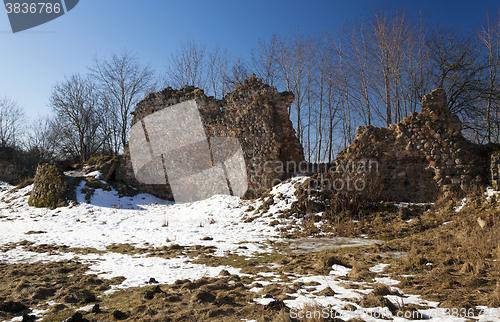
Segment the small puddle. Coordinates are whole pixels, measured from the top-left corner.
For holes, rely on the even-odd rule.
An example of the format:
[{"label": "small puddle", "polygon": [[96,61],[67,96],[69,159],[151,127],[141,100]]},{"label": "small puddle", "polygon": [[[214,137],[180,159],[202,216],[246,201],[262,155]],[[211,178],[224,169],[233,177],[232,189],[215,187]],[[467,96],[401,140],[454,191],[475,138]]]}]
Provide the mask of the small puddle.
[{"label": "small puddle", "polygon": [[383,243],[383,241],[379,240],[360,238],[334,237],[328,237],[317,238],[307,237],[297,238],[298,239],[287,240],[289,246],[281,250],[281,252],[286,253],[301,254],[305,253],[316,252],[328,249],[346,247],[353,247],[366,246],[370,245],[374,243]]}]

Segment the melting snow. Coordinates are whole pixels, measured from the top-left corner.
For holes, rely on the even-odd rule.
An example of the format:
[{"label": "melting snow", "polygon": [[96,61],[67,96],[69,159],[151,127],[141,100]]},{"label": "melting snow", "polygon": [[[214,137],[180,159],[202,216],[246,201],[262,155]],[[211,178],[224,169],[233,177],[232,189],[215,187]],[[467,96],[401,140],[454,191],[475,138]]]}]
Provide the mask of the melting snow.
[{"label": "melting snow", "polygon": [[336,264],[332,265],[332,270],[330,271],[330,275],[341,276],[346,276],[351,270],[351,268],[348,268],[344,266]]},{"label": "melting snow", "polygon": [[379,264],[374,266],[369,269],[370,271],[376,273],[380,273],[384,271],[387,266],[390,266],[390,264]]},{"label": "melting snow", "polygon": [[[116,191],[104,191],[97,188],[89,203],[85,199],[85,194],[81,192],[84,182],[76,189],[78,205],[51,210],[29,207],[27,202],[32,185],[16,191],[13,186],[0,182],[0,246],[27,240],[37,245],[45,244],[105,250],[107,246],[126,243],[139,247],[160,247],[175,244],[186,246],[198,245],[215,246],[215,256],[223,256],[229,251],[248,257],[274,250],[268,240],[280,240],[276,229],[268,224],[276,218],[277,213],[288,208],[295,199],[295,184],[304,182],[307,177],[296,177],[273,188],[270,195],[275,200],[265,215],[247,223],[243,219],[250,214],[247,210],[250,205],[257,209],[265,201],[259,200],[253,202],[230,196],[219,195],[206,200],[190,203],[176,204],[142,193],[132,197],[120,197]],[[103,278],[124,276],[125,280],[107,293],[123,288],[142,286],[152,277],[161,283],[171,284],[178,279],[196,279],[206,276],[217,276],[223,268],[233,274],[241,274],[239,269],[226,266],[212,267],[190,263],[187,257],[166,258],[150,257],[145,254],[130,255],[111,252],[80,254],[69,252],[38,253],[27,251],[20,246],[0,253],[0,263],[26,263],[56,261],[74,259],[90,265],[89,273],[94,273]],[[370,321],[378,320],[370,317],[376,310],[396,321],[408,321],[403,318],[395,317],[385,308],[362,308],[348,299],[360,299],[372,290],[368,287],[362,290],[345,288],[347,281],[340,280],[352,270],[342,265],[333,265],[328,276],[303,276],[286,272],[291,281],[285,283],[299,282],[308,283],[316,282],[316,286],[302,286],[297,293],[289,294],[293,299],[283,301],[292,309],[299,309],[308,303],[330,306],[346,317],[355,313],[343,309],[348,302],[360,311],[355,314],[365,314]],[[414,295],[388,296],[394,303],[419,304],[437,308],[439,303],[425,301]],[[256,282],[265,287],[272,283],[285,284],[278,274],[262,272],[255,276]],[[399,282],[388,277],[376,277],[374,281],[395,287]],[[327,242],[331,244],[339,240],[310,240],[311,251]],[[335,296],[319,296],[315,294],[329,287],[335,292]],[[379,264],[369,269],[375,273],[382,273],[389,264]],[[271,302],[272,298],[255,298],[255,302],[265,305]],[[451,316],[431,318],[438,321],[455,321]],[[94,172],[87,175],[100,178],[100,172]],[[250,291],[259,292],[263,288],[254,286]],[[42,315],[47,311],[34,311],[30,314]],[[487,190],[489,198],[497,193]],[[360,246],[374,241],[361,241]],[[271,282],[258,279],[272,278]],[[201,240],[209,236],[212,240]],[[282,225],[289,223],[284,219]],[[17,318],[11,321],[21,321]],[[461,206],[465,205],[465,198]]]}]

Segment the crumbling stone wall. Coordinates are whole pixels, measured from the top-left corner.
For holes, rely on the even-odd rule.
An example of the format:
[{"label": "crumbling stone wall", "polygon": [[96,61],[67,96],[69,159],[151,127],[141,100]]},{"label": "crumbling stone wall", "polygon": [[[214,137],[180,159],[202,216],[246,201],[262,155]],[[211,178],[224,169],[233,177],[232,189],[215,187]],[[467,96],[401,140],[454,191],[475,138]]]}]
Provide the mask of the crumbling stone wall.
[{"label": "crumbling stone wall", "polygon": [[485,186],[490,180],[490,168],[492,147],[471,143],[462,136],[462,124],[458,117],[450,112],[447,106],[447,99],[444,89],[437,89],[423,97],[420,113],[414,112],[399,123],[393,124],[386,128],[378,128],[371,126],[364,126],[358,127],[355,140],[337,158],[337,170],[341,167],[348,169],[347,164],[357,164],[369,162],[372,166],[372,171],[376,171],[375,175],[380,188],[381,195],[383,199],[394,201],[428,202],[433,201],[443,194],[447,197],[454,197],[466,192],[473,186]]},{"label": "crumbling stone wall", "polygon": [[34,184],[28,202],[29,206],[42,207],[55,207],[68,188],[68,180],[65,176],[61,168],[54,164],[43,164],[38,166],[34,180]]},{"label": "crumbling stone wall", "polygon": [[500,151],[495,151],[493,153],[492,152],[490,169],[491,173],[491,181],[492,187],[497,191],[500,187]]},{"label": "crumbling stone wall", "polygon": [[[303,149],[296,135],[288,114],[288,110],[294,99],[293,93],[289,92],[279,93],[275,88],[265,84],[253,74],[252,76],[221,100],[206,96],[201,89],[187,86],[179,90],[168,88],[156,93],[150,94],[136,106],[133,116],[132,125],[149,115],[166,107],[190,100],[196,100],[207,137],[233,137],[238,139],[242,148],[246,165],[248,179],[249,195],[269,188],[280,180],[285,174],[287,162],[298,164],[304,161]],[[142,190],[164,198],[173,198],[168,185],[146,185],[136,182],[130,158],[130,153],[127,148],[116,171],[116,179],[137,187]]]}]

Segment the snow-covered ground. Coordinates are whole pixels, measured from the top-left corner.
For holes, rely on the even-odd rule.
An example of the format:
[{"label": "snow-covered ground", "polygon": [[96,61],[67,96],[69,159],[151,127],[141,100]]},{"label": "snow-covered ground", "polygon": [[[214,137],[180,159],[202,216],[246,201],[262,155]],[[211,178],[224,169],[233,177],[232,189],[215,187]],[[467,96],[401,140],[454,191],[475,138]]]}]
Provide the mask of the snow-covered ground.
[{"label": "snow-covered ground", "polygon": [[[85,185],[84,181],[77,189],[78,206],[50,209],[30,207],[27,203],[32,186],[13,191],[14,187],[4,183],[0,184],[0,246],[25,241],[32,242],[36,245],[63,245],[73,248],[93,248],[97,250],[106,250],[106,246],[117,244],[130,244],[137,247],[159,247],[177,244],[184,246],[199,245],[216,247],[214,255],[223,256],[228,250],[244,256],[251,256],[255,253],[272,252],[268,239],[278,239],[275,227],[271,227],[269,223],[274,217],[257,218],[251,222],[243,222],[242,217],[253,212],[246,211],[250,205],[258,208],[263,201],[252,203],[234,196],[218,195],[209,199],[192,203],[176,204],[155,197],[148,194],[139,194],[133,197],[119,197],[116,191],[104,191],[97,188],[90,202],[85,201],[85,194],[81,192]],[[143,276],[148,276],[148,271],[155,270],[159,283],[172,283],[178,279],[190,278],[194,279],[204,276],[215,276],[223,269],[236,270],[222,266],[217,268],[185,263],[187,258],[167,259],[134,255],[112,253],[83,255],[71,253],[54,253],[46,254],[27,251],[20,246],[0,254],[0,261],[7,263],[19,263],[57,261],[78,257],[80,261],[92,263],[91,271],[105,273],[102,277],[111,278],[117,276],[123,276],[127,278],[119,287],[130,287],[146,285]],[[275,213],[295,200],[293,185],[305,178],[298,178],[288,183],[276,188],[275,194],[281,193],[285,198],[271,206],[268,213]],[[204,240],[209,236],[212,240]]]},{"label": "snow-covered ground", "polygon": [[[271,228],[262,221],[258,221],[252,224],[237,224],[249,203],[232,196],[215,196],[207,200],[188,204],[173,204],[146,194],[139,194],[134,197],[119,198],[115,191],[96,190],[90,203],[86,202],[83,193],[77,196],[79,204],[71,208],[65,207],[54,210],[33,208],[27,205],[28,193],[31,189],[31,185],[11,194],[7,190],[0,193],[0,198],[13,200],[9,202],[0,202],[0,211],[4,217],[0,230],[0,244],[25,240],[41,244],[67,245],[73,247],[89,247],[101,250],[114,243],[129,243],[141,247],[148,243],[152,246],[158,247],[171,244],[192,245],[198,244],[217,245],[221,254],[226,250],[233,250],[237,247],[236,243],[248,241],[249,253],[260,249],[254,242],[263,240],[270,235]],[[25,235],[30,231],[45,231],[48,233]],[[200,239],[207,236],[213,237],[214,241],[200,241]],[[84,182],[79,189],[83,188]]]},{"label": "snow-covered ground", "polygon": [[[117,192],[97,189],[88,203],[82,190],[84,182],[77,189],[78,205],[54,209],[41,209],[28,206],[27,202],[32,185],[15,191],[14,187],[0,182],[0,247],[28,240],[36,245],[48,244],[56,246],[64,245],[73,248],[90,248],[103,251],[112,244],[130,244],[137,247],[159,247],[177,244],[184,246],[200,245],[215,246],[215,256],[224,256],[227,251],[250,257],[260,253],[273,252],[272,244],[267,240],[280,240],[279,234],[275,229],[290,223],[282,218],[278,226],[270,226],[270,222],[277,219],[277,213],[289,207],[294,200],[295,184],[304,181],[306,177],[298,177],[277,186],[269,194],[275,201],[265,213],[252,221],[244,220],[265,201],[259,200],[253,202],[230,196],[215,196],[209,199],[192,203],[174,204],[143,193],[132,197],[119,197]],[[146,285],[145,276],[155,278],[158,282],[169,284],[179,279],[196,279],[206,276],[217,276],[224,268],[232,274],[239,274],[239,269],[226,266],[212,267],[190,263],[187,257],[183,256],[168,259],[138,254],[131,255],[112,252],[97,252],[86,254],[67,252],[38,253],[25,250],[22,245],[0,252],[0,263],[22,263],[56,261],[77,258],[81,262],[90,264],[90,273],[96,273],[103,278],[125,277],[124,281],[112,290]],[[308,302],[331,307],[344,314],[341,318],[347,321],[354,313],[341,309],[354,298],[361,298],[363,294],[371,291],[368,283],[365,290],[345,289],[342,278],[349,273],[349,268],[334,264],[329,276],[303,276],[289,272],[296,282],[316,282],[317,286],[303,288],[290,296],[296,299],[284,301],[294,312]],[[396,321],[408,321],[403,317],[392,316],[388,309],[377,308],[367,309],[353,304],[366,321],[383,321],[373,313],[377,312]],[[380,264],[369,269],[378,275],[377,282],[389,285],[396,290],[398,282],[383,274],[388,264]],[[408,295],[392,296],[393,303],[413,303],[436,307],[438,303],[427,302],[416,296]],[[465,318],[456,318],[436,309],[434,316],[430,315],[433,321],[465,321]],[[335,296],[318,296],[314,293],[329,287],[335,292]],[[269,282],[260,279],[266,277],[263,273],[254,277],[262,286]],[[267,304],[271,299],[255,297],[256,303]],[[281,283],[278,274],[274,282]],[[256,287],[251,290],[258,292],[260,288]]]}]

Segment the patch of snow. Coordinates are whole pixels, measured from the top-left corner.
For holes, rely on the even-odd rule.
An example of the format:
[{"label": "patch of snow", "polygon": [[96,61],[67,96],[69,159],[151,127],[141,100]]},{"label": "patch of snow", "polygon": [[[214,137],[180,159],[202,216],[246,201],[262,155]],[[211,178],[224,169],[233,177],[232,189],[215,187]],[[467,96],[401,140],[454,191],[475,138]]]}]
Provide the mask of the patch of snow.
[{"label": "patch of snow", "polygon": [[96,304],[92,304],[82,307],[78,308],[77,311],[81,311],[90,312],[94,306]]},{"label": "patch of snow", "polygon": [[302,177],[295,177],[291,178],[280,184],[273,187],[270,192],[271,195],[277,195],[280,193],[285,197],[291,198],[295,198],[296,200],[295,193],[296,190],[294,185],[303,183],[309,178],[305,176]]},{"label": "patch of snow", "polygon": [[495,190],[491,187],[487,187],[487,188],[484,194],[488,197],[487,198],[488,202],[491,198],[491,197],[495,196],[496,197],[500,195],[500,191],[497,191]]},{"label": "patch of snow", "polygon": [[369,271],[376,273],[382,273],[388,265],[389,266],[391,265],[389,264],[379,264],[374,266],[370,268],[369,267]]},{"label": "patch of snow", "polygon": [[334,264],[333,266],[332,264],[332,269],[329,273],[330,275],[341,276],[346,276],[351,270],[351,268],[348,268],[344,266],[336,264]]},{"label": "patch of snow", "polygon": [[16,186],[14,186],[8,183],[0,181],[0,191],[7,191],[12,189]]},{"label": "patch of snow", "polygon": [[400,282],[400,281],[392,279],[388,277],[375,277],[374,279],[377,283],[384,284],[389,286],[393,286],[399,284]]},{"label": "patch of snow", "polygon": [[112,292],[116,289],[143,286],[148,285],[148,280],[152,277],[163,284],[169,284],[173,283],[178,279],[187,279],[194,280],[206,276],[215,277],[224,269],[228,271],[232,274],[239,274],[240,270],[229,266],[225,266],[211,267],[200,264],[194,264],[188,263],[186,257],[179,257],[166,259],[157,257],[146,257],[138,255],[133,256],[124,254],[110,252],[103,254],[92,254],[80,255],[73,253],[58,253],[50,254],[25,251],[19,247],[0,254],[0,262],[11,263],[26,263],[58,261],[76,259],[84,263],[90,264],[88,274],[97,274],[100,278],[110,279],[121,276],[127,279],[121,284],[113,287]]},{"label": "patch of snow", "polygon": [[54,254],[32,252],[23,250],[20,246],[16,248],[0,253],[0,262],[10,264],[28,263],[32,263],[39,262],[44,263],[57,261],[70,260],[77,255],[73,253],[52,253]]},{"label": "patch of snow", "polygon": [[266,305],[276,300],[273,298],[254,298],[253,301],[259,304]]},{"label": "patch of snow", "polygon": [[256,282],[261,285],[263,286],[267,286],[273,284],[273,282],[267,281],[257,280]]},{"label": "patch of snow", "polygon": [[101,177],[102,173],[99,171],[93,171],[87,174],[84,175],[87,177],[93,177],[97,179],[99,179]]},{"label": "patch of snow", "polygon": [[460,204],[456,207],[455,208],[455,212],[459,212],[465,207],[467,200],[467,198],[463,198],[459,203]]},{"label": "patch of snow", "polygon": [[[38,321],[38,316],[43,315],[49,311],[48,309],[44,310],[41,310],[31,309],[31,312],[28,314],[31,315],[36,316]],[[19,317],[15,317],[8,321],[10,322],[23,321],[23,316],[17,316]]]},{"label": "patch of snow", "polygon": [[433,203],[412,203],[404,202],[400,202],[398,203],[394,203],[394,207],[395,206],[399,208],[406,208],[412,206],[416,206],[421,207],[429,205],[433,205]]},{"label": "patch of snow", "polygon": [[249,289],[250,292],[254,292],[256,293],[260,292],[263,288],[259,287],[253,287]]},{"label": "patch of snow", "polygon": [[117,289],[142,286],[148,285],[148,280],[152,277],[156,279],[160,284],[171,284],[180,279],[186,279],[195,280],[206,276],[213,277],[217,276],[223,269],[227,270],[232,274],[238,274],[240,270],[232,267],[226,266],[211,267],[200,264],[194,264],[186,262],[187,258],[183,257],[171,258],[167,259],[155,257],[141,257],[109,252],[102,255],[90,255],[82,256],[79,258],[97,262],[90,266],[89,274],[95,273],[102,278],[111,279],[115,277],[123,276],[127,279],[119,285],[114,287],[109,293]]},{"label": "patch of snow", "polygon": [[[225,251],[236,251],[240,254],[249,256],[255,252],[272,252],[272,247],[264,242],[270,238],[275,238],[276,232],[265,220],[246,223],[241,220],[250,202],[236,197],[221,195],[215,196],[209,199],[192,203],[175,204],[144,193],[131,197],[120,197],[116,191],[105,191],[97,188],[89,204],[81,190],[86,183],[82,183],[77,189],[78,206],[60,208],[52,210],[30,207],[26,204],[31,187],[24,188],[7,196],[16,200],[9,203],[4,202],[7,192],[0,191],[0,212],[8,218],[0,219],[0,244],[13,243],[25,240],[39,244],[65,245],[72,247],[86,247],[104,250],[111,244],[127,243],[141,247],[145,245],[156,247],[167,246],[176,243],[184,246],[201,245],[218,247],[215,255],[223,256]],[[48,233],[25,235],[26,231],[45,231]],[[200,240],[207,236],[214,239],[210,241]],[[243,242],[247,249],[237,249]]]}]

